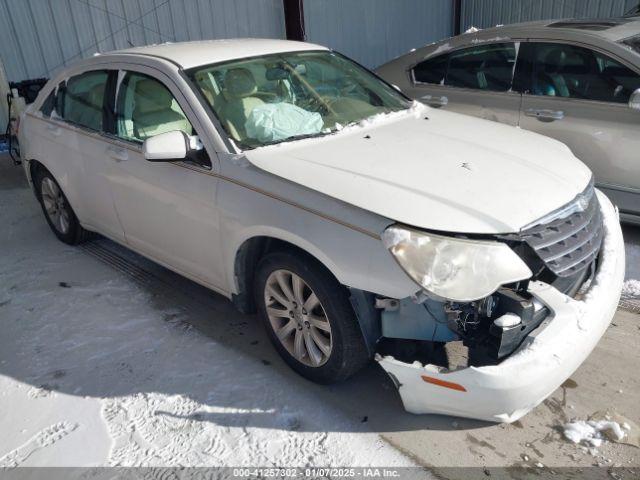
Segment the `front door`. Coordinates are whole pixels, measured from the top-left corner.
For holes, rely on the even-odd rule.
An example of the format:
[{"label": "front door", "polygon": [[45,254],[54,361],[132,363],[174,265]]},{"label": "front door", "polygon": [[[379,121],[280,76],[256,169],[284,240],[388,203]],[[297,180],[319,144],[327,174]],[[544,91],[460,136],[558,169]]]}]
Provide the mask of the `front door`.
[{"label": "front door", "polygon": [[430,58],[414,66],[410,73],[412,81],[407,94],[428,105],[503,123],[513,125],[518,125],[521,99],[520,93],[513,91],[512,85],[517,56],[518,43],[508,42],[467,47]]},{"label": "front door", "polygon": [[640,87],[640,75],[610,56],[584,47],[561,43],[534,42],[522,45],[521,52],[530,60],[522,65],[525,70],[522,74],[525,91],[523,98],[521,117],[521,127],[559,140],[569,146],[575,155],[589,166],[594,173],[596,182],[614,201],[623,213],[640,214],[640,161],[638,155],[640,151],[640,112],[630,108],[628,104],[631,93]]},{"label": "front door", "polygon": [[117,212],[124,229],[127,243],[143,254],[207,286],[218,288],[223,285],[223,269],[220,255],[218,215],[216,205],[217,177],[212,175],[210,160],[215,160],[215,152],[210,152],[202,165],[184,162],[159,163],[146,161],[141,150],[145,138],[179,129],[191,136],[197,133],[185,112],[190,111],[186,102],[170,79],[151,69],[144,73],[133,71],[120,72],[117,90],[114,143],[109,152],[112,167],[110,181]]}]

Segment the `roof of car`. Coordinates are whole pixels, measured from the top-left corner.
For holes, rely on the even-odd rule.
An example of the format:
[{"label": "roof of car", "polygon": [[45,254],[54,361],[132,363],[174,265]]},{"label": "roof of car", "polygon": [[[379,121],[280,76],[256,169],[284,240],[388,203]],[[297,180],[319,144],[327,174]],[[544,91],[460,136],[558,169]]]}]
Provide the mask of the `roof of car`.
[{"label": "roof of car", "polygon": [[536,34],[544,34],[544,36],[561,36],[565,35],[598,37],[608,41],[617,41],[640,34],[640,17],[619,17],[615,18],[595,19],[556,19],[513,24],[485,29],[480,31],[485,35],[498,34],[513,37],[521,37]]},{"label": "roof of car", "polygon": [[168,43],[131,48],[109,53],[149,55],[164,58],[186,69],[198,66],[238,59],[277,53],[312,50],[327,50],[326,47],[304,42],[269,39],[243,38],[245,39],[229,39]]}]

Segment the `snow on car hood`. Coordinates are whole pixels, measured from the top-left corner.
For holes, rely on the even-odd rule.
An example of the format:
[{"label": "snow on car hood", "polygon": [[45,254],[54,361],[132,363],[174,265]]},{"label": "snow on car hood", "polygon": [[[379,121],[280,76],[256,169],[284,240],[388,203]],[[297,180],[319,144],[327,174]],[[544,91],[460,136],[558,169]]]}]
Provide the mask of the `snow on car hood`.
[{"label": "snow on car hood", "polygon": [[491,234],[515,232],[574,199],[587,186],[592,173],[560,142],[517,128],[454,113],[418,106],[404,112],[391,114],[327,136],[259,148],[245,153],[249,161],[259,168],[358,207],[402,223],[421,228],[451,232]]}]

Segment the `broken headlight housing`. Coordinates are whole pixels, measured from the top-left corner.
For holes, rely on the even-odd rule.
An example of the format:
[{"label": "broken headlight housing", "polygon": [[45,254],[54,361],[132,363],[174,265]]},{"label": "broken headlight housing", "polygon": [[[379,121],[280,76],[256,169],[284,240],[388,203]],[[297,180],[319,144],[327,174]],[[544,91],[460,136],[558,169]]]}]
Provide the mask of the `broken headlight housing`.
[{"label": "broken headlight housing", "polygon": [[458,302],[472,302],[490,295],[502,285],[528,279],[533,273],[520,257],[506,244],[493,241],[463,239],[432,234],[398,226],[393,226],[386,229],[382,237],[384,243],[407,274],[427,292],[441,298]]}]

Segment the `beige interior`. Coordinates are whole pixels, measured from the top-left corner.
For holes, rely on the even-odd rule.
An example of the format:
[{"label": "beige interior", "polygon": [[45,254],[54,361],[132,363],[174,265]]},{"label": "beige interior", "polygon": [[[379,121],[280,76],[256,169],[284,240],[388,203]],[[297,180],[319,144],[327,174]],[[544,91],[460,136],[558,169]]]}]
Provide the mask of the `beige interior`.
[{"label": "beige interior", "polygon": [[225,76],[223,94],[227,102],[221,109],[221,114],[224,123],[228,130],[234,138],[246,138],[245,123],[251,112],[256,107],[264,104],[264,101],[259,98],[255,95],[257,91],[257,84],[251,71],[246,68],[236,68],[228,71]]},{"label": "beige interior", "polygon": [[141,139],[175,130],[179,130],[191,135],[192,127],[182,112],[176,110],[173,105],[174,100],[169,90],[157,81],[150,79],[142,79],[135,84],[135,105],[132,116],[133,126],[137,138]]}]

